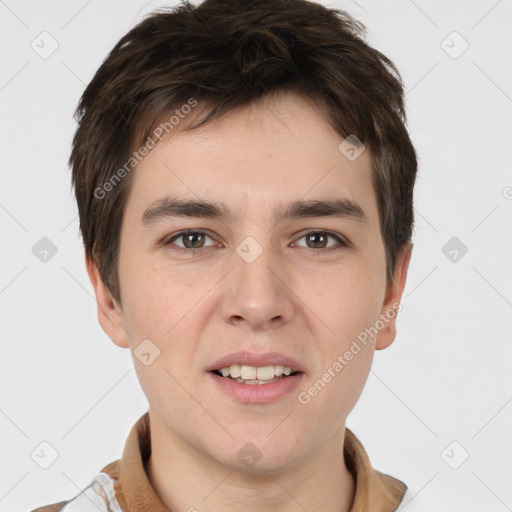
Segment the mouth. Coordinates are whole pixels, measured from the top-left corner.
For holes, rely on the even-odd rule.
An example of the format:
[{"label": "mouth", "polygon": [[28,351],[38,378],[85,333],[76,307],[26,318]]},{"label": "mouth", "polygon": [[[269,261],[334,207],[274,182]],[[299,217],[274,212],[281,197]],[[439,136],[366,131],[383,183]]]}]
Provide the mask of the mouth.
[{"label": "mouth", "polygon": [[241,384],[256,385],[266,385],[280,380],[284,380],[302,373],[301,371],[294,370],[290,367],[286,367],[282,365],[270,365],[262,367],[255,367],[235,364],[233,365],[224,367],[218,370],[211,370],[210,372],[222,378],[234,381]]},{"label": "mouth", "polygon": [[254,367],[235,364],[219,369],[208,370],[207,374],[211,375],[213,384],[222,392],[239,404],[267,404],[274,403],[290,395],[305,380],[305,373],[291,368],[279,365],[262,367]]},{"label": "mouth", "polygon": [[210,375],[212,382],[222,392],[238,403],[249,404],[269,404],[285,398],[306,379],[306,369],[299,360],[278,352],[258,353],[247,351],[239,351],[227,354],[206,368],[206,373]]}]

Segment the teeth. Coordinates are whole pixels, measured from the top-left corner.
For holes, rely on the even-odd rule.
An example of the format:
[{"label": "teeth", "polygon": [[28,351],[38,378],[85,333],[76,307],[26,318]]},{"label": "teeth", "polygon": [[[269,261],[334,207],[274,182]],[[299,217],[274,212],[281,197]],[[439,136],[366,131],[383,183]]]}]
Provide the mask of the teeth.
[{"label": "teeth", "polygon": [[243,365],[242,364],[240,374],[240,378],[244,380],[252,380],[256,379],[257,373],[257,368]]},{"label": "teeth", "polygon": [[256,376],[257,380],[261,380],[265,381],[274,378],[275,373],[274,368],[274,366],[266,366],[264,367],[258,367],[256,372]]},{"label": "teeth", "polygon": [[292,372],[291,367],[285,367],[282,365],[270,365],[262,367],[256,367],[234,364],[229,367],[223,367],[220,371],[223,377],[231,377],[240,382],[246,381],[246,383],[262,383],[259,381],[269,381],[283,376],[289,376]]},{"label": "teeth", "polygon": [[255,380],[250,380],[236,379],[237,382],[245,384],[257,385],[266,384],[279,380],[279,378],[274,378],[276,379],[266,380],[268,381],[253,379]]},{"label": "teeth", "polygon": [[241,374],[241,366],[237,364],[230,365],[229,372],[232,378],[239,378]]}]

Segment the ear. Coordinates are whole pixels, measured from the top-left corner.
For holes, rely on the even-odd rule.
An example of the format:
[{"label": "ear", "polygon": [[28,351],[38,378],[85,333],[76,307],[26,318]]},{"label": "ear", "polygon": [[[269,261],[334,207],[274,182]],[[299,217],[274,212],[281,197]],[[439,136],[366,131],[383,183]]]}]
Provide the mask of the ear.
[{"label": "ear", "polygon": [[384,324],[377,334],[375,349],[380,350],[384,349],[391,345],[396,336],[396,319],[400,308],[399,304],[405,287],[407,277],[407,273],[412,252],[413,244],[408,242],[402,249],[397,258],[394,275],[395,281],[387,285],[385,299],[382,306],[380,318]]},{"label": "ear", "polygon": [[127,333],[125,327],[121,306],[119,305],[102,279],[96,262],[86,256],[86,266],[88,274],[96,295],[98,319],[101,326],[104,331],[117,346],[124,348],[129,348],[129,343]]}]

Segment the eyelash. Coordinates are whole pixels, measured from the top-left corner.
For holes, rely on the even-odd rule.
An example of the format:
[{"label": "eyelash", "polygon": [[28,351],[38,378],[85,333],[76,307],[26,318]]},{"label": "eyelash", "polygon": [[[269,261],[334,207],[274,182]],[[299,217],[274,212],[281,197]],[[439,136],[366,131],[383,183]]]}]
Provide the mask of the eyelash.
[{"label": "eyelash", "polygon": [[[298,240],[312,234],[320,234],[329,236],[337,240],[341,247],[337,246],[326,248],[314,249],[316,248],[302,247],[308,249],[314,253],[335,251],[349,247],[349,243],[334,232],[323,230],[312,230],[302,235]],[[185,230],[174,235],[164,243],[165,246],[169,246],[176,240],[188,234],[194,234],[196,233],[203,234],[212,239],[214,239],[205,232],[200,230]],[[193,255],[207,248],[207,247],[196,249],[190,249],[178,247],[173,249],[185,254]]]}]

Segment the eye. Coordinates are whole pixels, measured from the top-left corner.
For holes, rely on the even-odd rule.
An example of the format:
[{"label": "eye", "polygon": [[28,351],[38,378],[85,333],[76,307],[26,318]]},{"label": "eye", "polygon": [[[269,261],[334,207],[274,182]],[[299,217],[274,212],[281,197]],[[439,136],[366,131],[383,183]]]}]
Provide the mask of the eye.
[{"label": "eye", "polygon": [[[324,249],[322,252],[341,249],[350,246],[346,240],[334,233],[329,231],[318,230],[316,231],[311,231],[303,235],[300,239],[305,239],[307,244],[312,243],[312,246],[306,244],[306,248],[315,250],[316,249]],[[325,244],[329,238],[333,239],[338,242],[341,247],[335,245],[327,247]]]},{"label": "eye", "polygon": [[181,252],[194,254],[196,250],[199,250],[209,246],[204,245],[205,238],[213,239],[203,231],[193,230],[187,230],[178,233],[166,241],[164,244],[165,246],[173,244],[177,240],[183,241],[184,245],[182,246],[178,245],[176,246],[182,249]]},{"label": "eye", "polygon": [[[347,240],[332,232],[323,230],[315,230],[307,232],[298,239],[305,239],[307,245],[303,246],[296,243],[294,245],[313,250],[315,252],[324,252],[342,249],[350,246]],[[198,230],[189,229],[176,234],[163,243],[166,247],[173,245],[182,252],[188,254],[194,254],[198,251],[215,245],[215,242],[209,246],[205,245],[205,239],[214,240],[206,232]],[[325,245],[330,237],[338,243],[330,246]],[[181,241],[183,245],[176,244],[175,241]]]}]

